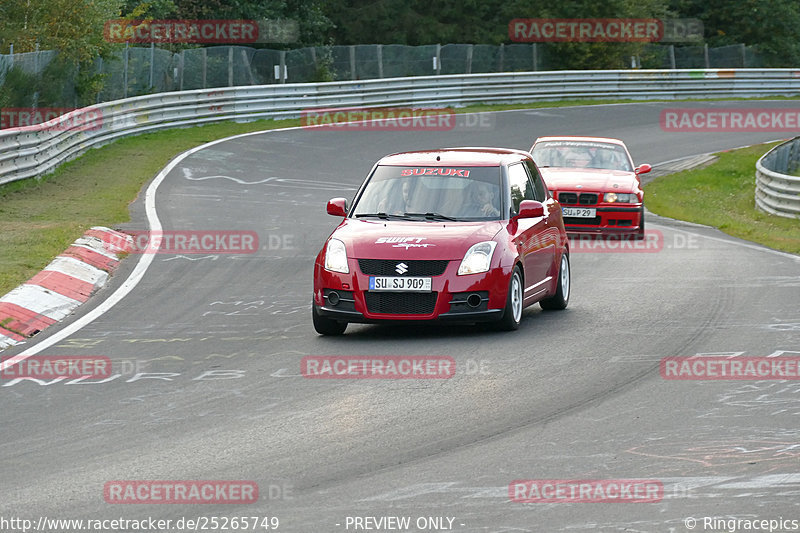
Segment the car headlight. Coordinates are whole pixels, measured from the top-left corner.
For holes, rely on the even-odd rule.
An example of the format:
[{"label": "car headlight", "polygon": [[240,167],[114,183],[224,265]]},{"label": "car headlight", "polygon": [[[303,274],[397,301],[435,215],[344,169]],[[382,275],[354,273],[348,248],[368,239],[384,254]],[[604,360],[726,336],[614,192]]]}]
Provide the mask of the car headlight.
[{"label": "car headlight", "polygon": [[497,243],[493,241],[484,241],[476,244],[470,247],[462,260],[457,273],[459,275],[463,275],[479,273],[488,271],[490,267],[493,253]]},{"label": "car headlight", "polygon": [[327,243],[324,264],[324,268],[329,271],[344,273],[349,273],[349,270],[346,251],[344,243],[340,240],[332,238]]},{"label": "car headlight", "polygon": [[611,203],[638,203],[638,198],[636,194],[632,193],[617,193],[612,192],[604,194],[604,202]]}]

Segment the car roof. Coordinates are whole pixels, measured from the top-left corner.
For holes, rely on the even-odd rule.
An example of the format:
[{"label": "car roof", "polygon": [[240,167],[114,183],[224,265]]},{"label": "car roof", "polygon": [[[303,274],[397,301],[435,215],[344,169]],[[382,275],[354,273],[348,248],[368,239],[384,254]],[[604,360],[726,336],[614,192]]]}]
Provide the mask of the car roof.
[{"label": "car roof", "polygon": [[506,148],[484,147],[457,147],[451,148],[405,152],[388,155],[381,159],[377,164],[392,166],[420,165],[433,166],[452,165],[475,166],[497,166],[532,158],[529,152],[521,150]]},{"label": "car roof", "polygon": [[619,145],[624,147],[625,145],[622,140],[614,138],[598,137],[576,136],[547,136],[537,138],[534,143],[548,141],[577,141],[596,142],[600,142]]}]

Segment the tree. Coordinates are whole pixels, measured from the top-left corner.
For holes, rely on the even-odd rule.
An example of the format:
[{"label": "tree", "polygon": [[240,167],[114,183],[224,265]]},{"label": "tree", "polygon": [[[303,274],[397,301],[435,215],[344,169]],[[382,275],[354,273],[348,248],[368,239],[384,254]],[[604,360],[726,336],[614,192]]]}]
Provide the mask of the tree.
[{"label": "tree", "polygon": [[685,17],[699,18],[703,23],[706,40],[710,46],[721,46],[742,43],[755,46],[766,66],[779,67],[796,67],[800,61],[800,4],[795,0],[740,0],[736,2],[721,0],[673,0],[671,7]]}]

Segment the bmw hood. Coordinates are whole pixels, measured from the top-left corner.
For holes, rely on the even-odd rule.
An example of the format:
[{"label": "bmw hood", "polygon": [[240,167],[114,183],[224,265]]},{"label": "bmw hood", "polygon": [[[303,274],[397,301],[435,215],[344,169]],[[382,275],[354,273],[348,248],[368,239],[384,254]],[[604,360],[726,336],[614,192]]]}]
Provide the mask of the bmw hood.
[{"label": "bmw hood", "polygon": [[613,170],[545,167],[539,169],[549,190],[578,190],[584,190],[588,192],[614,192],[625,193],[636,192],[639,184],[635,173]]}]

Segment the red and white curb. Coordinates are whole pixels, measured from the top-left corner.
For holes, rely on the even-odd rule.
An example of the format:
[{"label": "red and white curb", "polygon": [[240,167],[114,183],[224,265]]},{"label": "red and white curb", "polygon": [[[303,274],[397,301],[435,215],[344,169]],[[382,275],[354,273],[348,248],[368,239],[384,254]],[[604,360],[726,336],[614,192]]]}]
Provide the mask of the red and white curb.
[{"label": "red and white curb", "polygon": [[133,237],[104,227],[93,227],[41,271],[26,282],[0,298],[0,350],[23,342],[45,328],[65,318],[90,297],[93,292],[105,284],[110,273],[118,267],[120,260],[118,254],[132,251]]}]

